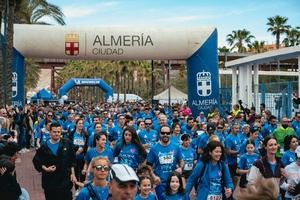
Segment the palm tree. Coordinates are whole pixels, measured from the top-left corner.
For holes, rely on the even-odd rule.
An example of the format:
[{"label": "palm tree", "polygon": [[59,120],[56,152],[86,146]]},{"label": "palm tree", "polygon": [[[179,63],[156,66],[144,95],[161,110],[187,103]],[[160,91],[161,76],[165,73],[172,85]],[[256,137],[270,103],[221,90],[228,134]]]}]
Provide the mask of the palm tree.
[{"label": "palm tree", "polygon": [[285,33],[288,33],[288,31],[291,26],[286,24],[288,20],[288,18],[277,15],[273,17],[269,17],[268,20],[267,25],[270,27],[267,30],[267,31],[273,33],[271,34],[276,36],[276,47],[278,50],[280,43],[280,36]]},{"label": "palm tree", "polygon": [[251,39],[256,37],[252,36],[249,31],[245,29],[241,29],[243,30],[236,30],[232,31],[232,34],[228,34],[227,37],[227,42],[228,42],[230,46],[232,46],[231,50],[235,48],[237,48],[239,53],[243,53],[246,52],[246,48],[245,45],[249,45],[251,43]]},{"label": "palm tree", "polygon": [[[1,79],[0,88],[0,105],[4,105],[4,103],[10,104],[11,100],[12,92],[12,70],[13,48],[13,23],[24,23],[49,24],[40,20],[45,16],[48,16],[53,19],[60,24],[64,25],[65,23],[63,19],[64,15],[56,5],[50,4],[45,0],[0,0],[0,29],[3,23],[7,31],[4,38],[1,38],[0,59],[0,75]],[[6,83],[7,87],[2,88]],[[2,71],[6,68],[5,72]]]},{"label": "palm tree", "polygon": [[2,28],[2,24],[4,25],[3,29],[5,30],[4,34],[0,39],[1,44],[0,49],[0,75],[1,79],[0,86],[1,84],[0,91],[0,105],[2,106],[6,104],[11,104],[12,100],[12,69],[13,47],[13,26],[15,18],[15,13],[17,8],[19,3],[20,5],[20,0],[0,0],[0,29]]},{"label": "palm tree", "polygon": [[225,52],[230,52],[230,49],[225,46],[221,47],[219,47],[218,50],[220,52],[227,53]]},{"label": "palm tree", "polygon": [[283,44],[284,43],[286,47],[291,46],[299,45],[300,43],[300,27],[294,27],[296,28],[292,28],[288,30],[287,37],[283,40]]},{"label": "palm tree", "polygon": [[59,7],[53,4],[49,3],[45,0],[22,0],[20,7],[20,11],[18,14],[18,23],[31,24],[51,24],[42,20],[44,16],[52,19],[57,23],[61,25],[65,25],[64,17],[63,13]]},{"label": "palm tree", "polygon": [[266,51],[265,46],[265,41],[259,41],[255,40],[254,42],[249,45],[249,50],[252,52],[259,53],[264,52]]},{"label": "palm tree", "polygon": [[25,83],[25,95],[28,90],[33,89],[37,87],[37,85],[39,78],[41,69],[40,69],[39,65],[34,62],[33,60],[28,58],[28,59],[25,60],[25,67],[26,65],[25,74],[25,78],[26,76]]}]

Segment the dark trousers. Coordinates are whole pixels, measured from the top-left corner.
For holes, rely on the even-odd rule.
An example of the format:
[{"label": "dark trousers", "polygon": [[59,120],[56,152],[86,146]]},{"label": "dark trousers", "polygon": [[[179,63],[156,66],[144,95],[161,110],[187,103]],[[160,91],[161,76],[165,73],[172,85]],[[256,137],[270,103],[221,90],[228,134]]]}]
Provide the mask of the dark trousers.
[{"label": "dark trousers", "polygon": [[26,129],[21,125],[20,124],[19,128],[18,143],[21,148],[25,148],[26,146]]},{"label": "dark trousers", "polygon": [[[82,182],[84,182],[85,178],[85,175],[82,175],[82,170],[84,166],[85,161],[83,159],[79,159],[77,160],[76,158],[76,163],[75,167],[74,171],[75,169],[75,174],[77,181]],[[75,189],[78,189],[79,188],[76,184],[75,187]]]},{"label": "dark trousers", "polygon": [[31,130],[28,128],[26,128],[25,131],[25,135],[26,141],[25,139],[26,148],[29,149],[31,145]]},{"label": "dark trousers", "polygon": [[49,190],[44,190],[45,198],[47,200],[72,200],[72,192],[68,189],[67,189],[51,190],[53,189]]}]

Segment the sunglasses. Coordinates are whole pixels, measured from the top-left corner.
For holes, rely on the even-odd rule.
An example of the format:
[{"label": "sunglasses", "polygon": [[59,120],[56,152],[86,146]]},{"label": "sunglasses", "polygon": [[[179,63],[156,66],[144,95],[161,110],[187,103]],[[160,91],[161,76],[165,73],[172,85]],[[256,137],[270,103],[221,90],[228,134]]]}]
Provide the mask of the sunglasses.
[{"label": "sunglasses", "polygon": [[110,169],[110,167],[109,166],[101,165],[97,165],[93,167],[98,171],[109,171]]},{"label": "sunglasses", "polygon": [[161,132],[161,135],[171,135],[171,132]]},{"label": "sunglasses", "polygon": [[52,117],[54,115],[47,115],[48,117]]},{"label": "sunglasses", "polygon": [[217,129],[223,129],[225,127],[217,127]]},{"label": "sunglasses", "polygon": [[145,125],[151,125],[153,123],[145,123]]}]

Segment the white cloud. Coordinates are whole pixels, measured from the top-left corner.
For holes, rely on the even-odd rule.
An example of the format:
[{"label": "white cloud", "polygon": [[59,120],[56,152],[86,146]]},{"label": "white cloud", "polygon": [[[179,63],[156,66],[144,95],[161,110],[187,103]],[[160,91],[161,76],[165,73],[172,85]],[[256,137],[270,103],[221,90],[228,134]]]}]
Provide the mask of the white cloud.
[{"label": "white cloud", "polygon": [[75,5],[68,6],[63,8],[63,13],[64,13],[66,17],[82,17],[86,16],[91,15],[101,10],[105,9],[106,12],[107,10],[107,9],[115,7],[120,3],[116,1],[111,1],[109,2],[99,3],[99,4],[87,6]]}]

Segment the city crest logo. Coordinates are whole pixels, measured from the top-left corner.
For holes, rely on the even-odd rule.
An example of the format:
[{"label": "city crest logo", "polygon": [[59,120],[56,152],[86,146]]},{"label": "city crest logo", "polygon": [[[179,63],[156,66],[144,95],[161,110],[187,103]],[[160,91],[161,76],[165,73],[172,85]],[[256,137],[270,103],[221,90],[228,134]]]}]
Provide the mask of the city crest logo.
[{"label": "city crest logo", "polygon": [[79,34],[65,34],[65,53],[66,55],[75,56],[79,54]]},{"label": "city crest logo", "polygon": [[202,71],[204,72],[199,72],[196,74],[197,82],[197,93],[198,95],[203,97],[208,96],[210,96],[212,92],[211,74],[212,73],[208,72]]}]

